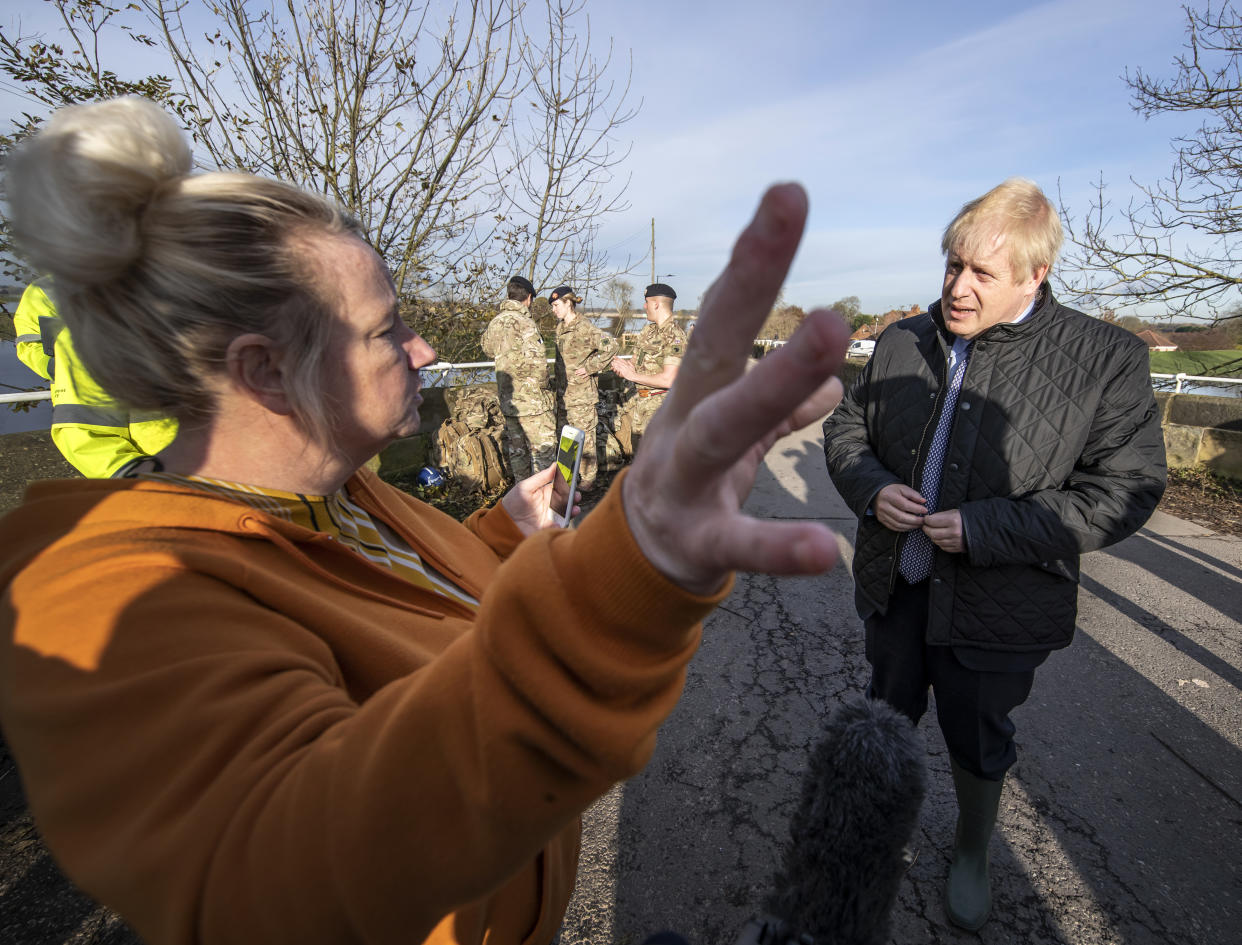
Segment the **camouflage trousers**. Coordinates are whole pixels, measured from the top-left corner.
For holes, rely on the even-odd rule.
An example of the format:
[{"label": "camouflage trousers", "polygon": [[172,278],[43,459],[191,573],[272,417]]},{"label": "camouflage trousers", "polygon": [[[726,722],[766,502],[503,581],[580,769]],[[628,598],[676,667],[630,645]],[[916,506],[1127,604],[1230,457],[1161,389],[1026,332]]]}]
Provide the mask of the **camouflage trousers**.
[{"label": "camouflage trousers", "polygon": [[636,393],[622,406],[617,425],[617,437],[626,455],[632,458],[637,450],[644,432],[651,419],[663,403],[666,394],[649,397],[639,397]]},{"label": "camouflage trousers", "polygon": [[554,409],[550,405],[544,412],[519,415],[505,414],[504,447],[515,479],[522,479],[551,465],[555,459],[557,429]]},{"label": "camouflage trousers", "polygon": [[567,423],[584,431],[584,438],[580,468],[580,480],[589,486],[596,477],[599,466],[597,454],[597,431],[598,423],[597,400],[571,402],[565,403],[565,414]]}]

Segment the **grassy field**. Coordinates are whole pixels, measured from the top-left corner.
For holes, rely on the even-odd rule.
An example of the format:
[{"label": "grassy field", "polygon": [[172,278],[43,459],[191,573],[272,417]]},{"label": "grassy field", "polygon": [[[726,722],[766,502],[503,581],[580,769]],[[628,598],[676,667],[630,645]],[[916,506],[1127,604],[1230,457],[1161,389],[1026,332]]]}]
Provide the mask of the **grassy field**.
[{"label": "grassy field", "polygon": [[1150,352],[1150,372],[1170,374],[1184,373],[1188,375],[1242,377],[1242,348],[1234,350]]}]

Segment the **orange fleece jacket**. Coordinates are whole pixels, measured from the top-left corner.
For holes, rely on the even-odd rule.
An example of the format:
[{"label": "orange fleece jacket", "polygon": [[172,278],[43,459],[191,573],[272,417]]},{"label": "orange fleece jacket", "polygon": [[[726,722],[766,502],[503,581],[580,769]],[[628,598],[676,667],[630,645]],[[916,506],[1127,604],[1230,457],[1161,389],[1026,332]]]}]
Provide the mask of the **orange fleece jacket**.
[{"label": "orange fleece jacket", "polygon": [[525,540],[502,508],[475,514],[465,527],[362,471],[347,484],[356,501],[403,536],[427,561],[481,601],[477,614],[393,575],[325,536],[193,488],[143,481],[46,482],[31,487],[25,504],[0,523],[0,721],[21,770],[35,820],[64,869],[82,888],[121,913],[150,945],[190,943],[548,942],[558,927],[574,881],[580,812],[614,783],[641,770],[653,750],[657,730],[678,700],[703,618],[723,595],[701,599],[672,586],[642,557],[625,523],[619,487],[574,531],[546,531]]}]

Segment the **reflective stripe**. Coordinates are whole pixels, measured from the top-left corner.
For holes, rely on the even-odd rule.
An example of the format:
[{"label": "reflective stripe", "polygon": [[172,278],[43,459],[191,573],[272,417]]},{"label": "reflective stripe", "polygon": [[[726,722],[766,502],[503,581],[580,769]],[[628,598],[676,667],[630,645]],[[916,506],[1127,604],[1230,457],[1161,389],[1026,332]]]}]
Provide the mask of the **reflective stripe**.
[{"label": "reflective stripe", "polygon": [[163,413],[155,412],[134,412],[129,415],[129,425],[152,422],[165,422],[169,420],[168,415]]},{"label": "reflective stripe", "polygon": [[71,424],[129,429],[129,415],[122,411],[76,404],[56,404],[53,408],[52,425]]},{"label": "reflective stripe", "polygon": [[50,357],[54,355],[56,338],[65,327],[64,323],[59,317],[40,315],[39,320],[40,337],[43,343],[44,353]]},{"label": "reflective stripe", "polygon": [[36,342],[40,341],[42,336],[38,334],[24,334],[17,336],[16,341],[19,344]]}]

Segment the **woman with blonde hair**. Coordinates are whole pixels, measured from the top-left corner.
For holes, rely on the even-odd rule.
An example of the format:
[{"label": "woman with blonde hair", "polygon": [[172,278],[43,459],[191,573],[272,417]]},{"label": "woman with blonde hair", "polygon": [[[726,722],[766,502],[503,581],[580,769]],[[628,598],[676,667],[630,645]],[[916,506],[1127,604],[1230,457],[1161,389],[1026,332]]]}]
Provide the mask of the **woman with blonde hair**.
[{"label": "woman with blonde hair", "polygon": [[727,592],[732,568],[813,574],[834,564],[836,540],[822,524],[757,522],[739,513],[762,455],[776,437],[821,415],[835,402],[844,331],[826,312],[812,316],[794,341],[745,375],[746,352],[786,273],[805,221],[805,196],[793,185],[770,190],[708,303],[676,388],[633,466],[575,531],[546,528],[551,469],[518,484],[500,503],[460,524],[383,483],[362,464],[391,440],[419,430],[420,370],[435,354],[402,320],[390,274],[351,218],[316,195],[246,174],[191,173],[190,153],[176,124],[154,104],[134,98],[63,109],[12,157],[7,172],[12,224],[31,265],[54,276],[56,301],[93,376],[124,405],[178,418],[177,441],[127,479],[38,483],[0,526],[0,721],[21,771],[34,818],[68,876],[120,913],[148,943],[549,942],[558,928],[574,880],[580,811],[649,758],[657,729],[676,702],[702,619]]}]

